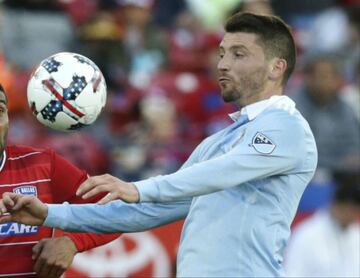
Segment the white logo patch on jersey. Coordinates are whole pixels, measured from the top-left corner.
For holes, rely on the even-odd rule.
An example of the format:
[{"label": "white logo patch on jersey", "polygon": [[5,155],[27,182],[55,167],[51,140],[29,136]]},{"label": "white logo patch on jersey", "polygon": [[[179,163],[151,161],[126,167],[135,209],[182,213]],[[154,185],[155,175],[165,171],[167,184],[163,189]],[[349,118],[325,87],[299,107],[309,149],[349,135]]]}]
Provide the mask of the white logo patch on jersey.
[{"label": "white logo patch on jersey", "polygon": [[13,189],[13,192],[17,194],[30,195],[37,196],[37,190],[36,186],[19,186],[21,187],[17,187]]},{"label": "white logo patch on jersey", "polygon": [[257,152],[264,154],[268,154],[272,153],[276,146],[268,137],[263,134],[259,132],[257,132],[253,138],[252,142],[251,146],[252,145]]},{"label": "white logo patch on jersey", "polygon": [[16,236],[23,235],[28,235],[35,234],[38,232],[38,228],[37,226],[33,226],[21,224],[13,222],[6,222],[8,223],[0,224],[0,237]]}]

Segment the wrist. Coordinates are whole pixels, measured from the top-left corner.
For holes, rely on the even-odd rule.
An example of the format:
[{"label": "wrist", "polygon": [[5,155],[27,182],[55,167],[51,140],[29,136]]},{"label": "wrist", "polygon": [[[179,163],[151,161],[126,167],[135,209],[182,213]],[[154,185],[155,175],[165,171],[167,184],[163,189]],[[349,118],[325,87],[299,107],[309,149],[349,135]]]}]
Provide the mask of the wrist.
[{"label": "wrist", "polygon": [[140,201],[140,197],[139,192],[137,188],[134,183],[128,183],[131,189],[131,201],[134,203],[138,203]]},{"label": "wrist", "polygon": [[43,204],[43,206],[42,213],[40,217],[42,221],[41,225],[44,224],[45,221],[48,215],[48,206],[47,204]]},{"label": "wrist", "polygon": [[77,254],[79,252],[78,248],[75,243],[73,239],[69,235],[65,235],[61,237],[63,238],[63,240],[67,242],[67,246],[69,247],[68,251],[74,254]]}]

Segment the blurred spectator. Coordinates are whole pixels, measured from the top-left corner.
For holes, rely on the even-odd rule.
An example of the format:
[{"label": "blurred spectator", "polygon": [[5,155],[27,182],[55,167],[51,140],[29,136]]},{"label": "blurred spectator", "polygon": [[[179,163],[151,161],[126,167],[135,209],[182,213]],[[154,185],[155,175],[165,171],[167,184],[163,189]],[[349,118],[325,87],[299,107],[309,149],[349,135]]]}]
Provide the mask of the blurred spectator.
[{"label": "blurred spectator", "polygon": [[6,86],[10,105],[9,109],[10,114],[19,113],[23,113],[27,110],[26,93],[27,82],[30,76],[31,71],[35,65],[48,56],[63,51],[70,51],[74,44],[74,35],[72,31],[72,26],[67,16],[60,8],[55,0],[50,1],[44,0],[21,0],[17,1],[4,1],[1,7],[2,11],[0,29],[0,47],[3,51],[4,59],[12,76],[11,81]]},{"label": "blurred spectator", "polygon": [[154,0],[122,0],[120,2],[122,6],[122,16],[125,22],[125,30],[124,39],[125,51],[124,55],[128,56],[129,60],[129,79],[130,83],[137,88],[145,88],[148,86],[152,76],[166,63],[167,51],[166,37],[164,32],[151,23],[152,13],[152,9],[154,4]]},{"label": "blurred spectator", "polygon": [[18,1],[6,1],[4,2],[1,26],[0,41],[6,60],[10,63],[21,69],[27,70],[31,69],[46,57],[58,52],[71,50],[73,45],[74,39],[71,23],[65,13],[60,9],[55,0],[20,0]]},{"label": "blurred spectator", "polygon": [[231,14],[235,14],[237,12],[250,12],[260,14],[274,14],[273,8],[270,0],[244,0],[240,2],[240,4],[235,7],[231,13]]},{"label": "blurred spectator", "polygon": [[357,65],[355,73],[356,75],[356,79],[354,83],[347,86],[344,89],[341,96],[346,103],[352,108],[359,122],[360,122],[360,60]]},{"label": "blurred spectator", "polygon": [[319,156],[318,167],[329,169],[330,171],[350,168],[359,169],[360,165],[360,133],[359,124],[353,111],[340,97],[340,90],[342,83],[342,78],[339,64],[334,56],[324,55],[316,55],[308,58],[304,71],[304,86],[298,93],[293,96],[299,110],[308,121],[314,134],[317,144]]},{"label": "blurred spectator", "polygon": [[154,4],[153,15],[153,20],[156,25],[162,28],[170,29],[173,26],[175,19],[179,13],[186,9],[187,7],[185,0],[156,0]]},{"label": "blurred spectator", "polygon": [[347,81],[352,82],[357,82],[358,78],[358,64],[360,60],[360,3],[358,0],[358,5],[350,6],[346,9],[348,18],[349,37],[349,41],[347,47],[343,51],[343,56],[345,68],[344,75]]},{"label": "blurred spectator", "polygon": [[300,19],[297,18],[305,15],[309,16],[310,15],[316,14],[334,5],[338,0],[319,0],[315,1],[311,0],[294,0],[290,1],[276,0],[272,0],[273,6],[277,14],[278,14],[288,22],[292,25],[297,23],[295,22]]},{"label": "blurred spectator", "polygon": [[68,134],[64,133],[54,133],[50,135],[39,138],[36,144],[39,148],[50,148],[65,157],[75,165],[79,166],[91,175],[98,175],[109,171],[109,162],[107,153],[104,150],[94,138],[86,133],[77,132]]},{"label": "blurred spectator", "polygon": [[114,163],[113,168],[113,173],[120,177],[133,179],[139,179],[158,174],[166,174],[177,169],[184,159],[181,155],[181,138],[178,133],[175,107],[171,100],[164,95],[160,94],[149,94],[141,100],[139,105],[141,120],[128,125],[126,129],[122,134],[117,145],[113,150]]},{"label": "blurred spectator", "polygon": [[320,13],[315,17],[314,21],[311,26],[309,32],[308,42],[306,46],[309,49],[314,52],[336,52],[344,50],[344,48],[348,46],[350,39],[349,28],[349,24],[348,17],[345,11],[342,7],[335,6],[325,10]]},{"label": "blurred spectator", "polygon": [[61,4],[66,12],[67,12],[70,18],[74,24],[79,25],[85,23],[95,16],[95,15],[98,11],[98,1],[96,0],[58,0],[59,4]]},{"label": "blurred spectator", "polygon": [[185,10],[177,16],[174,27],[169,34],[169,66],[170,70],[181,71],[189,71],[193,72],[198,71],[202,71],[205,69],[207,61],[206,60],[207,57],[205,52],[207,47],[207,32],[204,31],[200,22],[191,11]]},{"label": "blurred spectator", "polygon": [[360,183],[360,178],[359,173],[347,173],[338,173],[335,177],[337,184],[334,198],[330,206],[325,210],[320,210],[310,217],[295,227],[285,257],[285,267],[288,276],[293,277],[360,277],[360,270],[359,266],[360,258]]},{"label": "blurred spectator", "polygon": [[107,82],[110,93],[121,91],[126,81],[127,77],[126,75],[128,58],[125,54],[124,44],[122,41],[125,35],[125,28],[124,23],[116,18],[119,8],[116,6],[109,10],[100,10],[92,17],[87,21],[77,27],[77,32],[80,44],[78,50],[82,54],[92,59],[101,69]]},{"label": "blurred spectator", "polygon": [[219,31],[226,18],[227,14],[237,5],[243,0],[213,0],[209,1],[199,0],[186,0],[189,9],[201,22],[205,30]]}]

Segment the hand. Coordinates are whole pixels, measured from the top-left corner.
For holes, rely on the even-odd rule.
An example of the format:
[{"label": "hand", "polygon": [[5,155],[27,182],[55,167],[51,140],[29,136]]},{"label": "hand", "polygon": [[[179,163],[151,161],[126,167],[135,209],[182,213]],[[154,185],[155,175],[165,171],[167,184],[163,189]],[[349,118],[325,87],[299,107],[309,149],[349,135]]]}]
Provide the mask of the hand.
[{"label": "hand", "polygon": [[139,202],[139,194],[137,188],[132,183],[128,183],[108,174],[103,175],[91,177],[81,184],[78,189],[76,193],[77,196],[82,196],[83,199],[89,198],[99,193],[104,192],[110,192],[97,203],[99,204],[105,204],[113,200],[120,199],[128,203],[134,203]]},{"label": "hand", "polygon": [[0,223],[11,222],[17,222],[29,225],[35,226],[42,225],[47,216],[48,212],[47,206],[34,196],[17,194],[10,192],[5,192],[0,200]]},{"label": "hand", "polygon": [[40,240],[33,248],[33,255],[32,257],[35,261],[34,270],[39,277],[60,277],[71,265],[73,261],[74,257],[78,251],[74,243],[70,238],[66,236],[60,237]]}]

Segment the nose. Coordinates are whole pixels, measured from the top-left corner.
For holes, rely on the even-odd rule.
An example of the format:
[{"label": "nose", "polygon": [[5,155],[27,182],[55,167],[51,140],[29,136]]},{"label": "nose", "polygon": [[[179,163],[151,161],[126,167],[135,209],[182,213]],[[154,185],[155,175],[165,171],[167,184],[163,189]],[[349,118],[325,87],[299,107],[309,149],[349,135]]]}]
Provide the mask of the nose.
[{"label": "nose", "polygon": [[218,63],[217,66],[218,71],[228,71],[230,69],[230,65],[229,60],[226,56],[225,54],[224,56],[220,58]]}]

